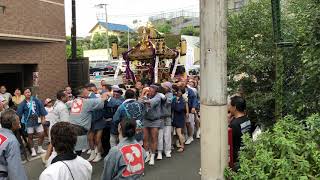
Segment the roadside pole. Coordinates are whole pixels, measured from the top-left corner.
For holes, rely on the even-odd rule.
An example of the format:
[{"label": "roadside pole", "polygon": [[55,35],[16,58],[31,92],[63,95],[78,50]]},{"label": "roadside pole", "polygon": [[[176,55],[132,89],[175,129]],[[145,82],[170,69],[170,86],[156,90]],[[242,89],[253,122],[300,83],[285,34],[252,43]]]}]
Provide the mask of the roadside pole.
[{"label": "roadside pole", "polygon": [[226,32],[227,28],[226,17],[226,0],[200,0],[200,11],[201,31],[200,35],[201,41],[201,120],[201,179],[206,180],[224,179],[223,173],[228,164],[228,140],[227,135],[228,131],[227,126],[227,61],[226,57],[227,49],[227,41]]},{"label": "roadside pole", "polygon": [[77,43],[76,26],[76,4],[75,0],[72,0],[72,20],[71,37],[71,42],[72,56],[72,60],[74,60],[74,62],[77,58]]}]

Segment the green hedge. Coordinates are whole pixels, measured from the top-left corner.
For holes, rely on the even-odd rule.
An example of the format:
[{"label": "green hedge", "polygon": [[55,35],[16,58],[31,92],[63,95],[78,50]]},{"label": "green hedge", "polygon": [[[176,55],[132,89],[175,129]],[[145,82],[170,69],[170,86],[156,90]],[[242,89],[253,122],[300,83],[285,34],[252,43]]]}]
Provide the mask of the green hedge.
[{"label": "green hedge", "polygon": [[303,121],[298,120],[292,116],[288,116],[276,123],[274,127],[261,134],[254,143],[247,135],[243,138],[245,146],[240,153],[240,168],[238,172],[233,172],[230,168],[225,171],[226,178],[238,180],[257,179],[261,180],[274,179],[320,179],[320,117],[318,113],[309,117]]}]

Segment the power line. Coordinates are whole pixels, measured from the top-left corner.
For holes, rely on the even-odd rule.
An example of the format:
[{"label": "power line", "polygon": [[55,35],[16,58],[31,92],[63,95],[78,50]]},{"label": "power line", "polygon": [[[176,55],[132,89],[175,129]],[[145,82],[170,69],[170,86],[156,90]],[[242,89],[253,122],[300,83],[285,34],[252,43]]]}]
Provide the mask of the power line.
[{"label": "power line", "polygon": [[172,9],[164,11],[151,12],[145,13],[141,13],[137,14],[139,13],[131,14],[112,14],[108,16],[117,17],[127,16],[134,17],[141,17],[157,15],[161,14],[172,13],[180,11],[187,11],[192,12],[189,10],[194,10],[195,12],[199,12],[199,10],[198,5],[189,5],[191,6],[181,7],[183,8]]}]

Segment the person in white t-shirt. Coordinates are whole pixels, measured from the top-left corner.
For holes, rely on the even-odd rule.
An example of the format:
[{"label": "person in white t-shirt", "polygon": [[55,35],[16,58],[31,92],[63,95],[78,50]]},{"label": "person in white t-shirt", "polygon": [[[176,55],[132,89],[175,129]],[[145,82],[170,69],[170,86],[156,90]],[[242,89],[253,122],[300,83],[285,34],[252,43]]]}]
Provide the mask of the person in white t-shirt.
[{"label": "person in white t-shirt", "polygon": [[74,129],[73,125],[68,122],[59,122],[52,126],[51,133],[51,142],[54,148],[57,153],[57,156],[53,158],[51,164],[40,174],[39,180],[91,180],[92,172],[92,165],[87,161],[81,157],[76,155],[74,152],[74,148],[77,140],[76,133]]},{"label": "person in white t-shirt", "polygon": [[9,108],[9,103],[12,99],[12,95],[6,91],[8,90],[6,88],[3,84],[0,88],[0,96],[4,99],[3,104],[4,102],[4,108],[7,109]]},{"label": "person in white t-shirt", "polygon": [[[50,121],[49,132],[49,141],[51,142],[50,132],[53,125],[59,122],[65,122],[69,121],[69,111],[67,106],[66,103],[68,100],[68,94],[67,94],[63,92],[65,91],[62,90],[58,91],[56,96],[57,98],[53,106],[51,111],[49,110],[50,111],[47,110],[50,115],[49,118],[47,114],[46,119]],[[52,144],[50,143],[48,146],[46,154],[43,158],[43,161],[47,166],[48,160],[53,150],[52,148]]]},{"label": "person in white t-shirt", "polygon": [[48,98],[44,101],[44,105],[46,110],[48,114],[45,117],[46,121],[44,125],[45,135],[49,137],[49,130],[50,122],[55,118],[53,112],[53,101],[49,98]]}]

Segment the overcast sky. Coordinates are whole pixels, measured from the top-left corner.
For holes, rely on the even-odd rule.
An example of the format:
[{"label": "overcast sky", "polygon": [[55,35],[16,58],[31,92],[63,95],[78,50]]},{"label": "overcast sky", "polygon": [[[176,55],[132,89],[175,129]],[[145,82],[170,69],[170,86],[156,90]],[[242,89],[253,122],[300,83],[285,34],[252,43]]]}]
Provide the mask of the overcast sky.
[{"label": "overcast sky", "polygon": [[[144,23],[147,22],[149,16],[158,14],[158,13],[178,10],[182,9],[195,12],[198,11],[199,5],[199,0],[76,0],[77,16],[77,35],[82,37],[87,36],[90,30],[97,22],[97,13],[100,20],[104,14],[104,10],[95,7],[95,5],[100,3],[104,3],[108,4],[108,22],[114,23],[125,24],[131,27],[134,27],[133,20],[140,20]],[[69,36],[71,25],[71,0],[65,0],[65,4],[66,26],[66,32]]]}]

